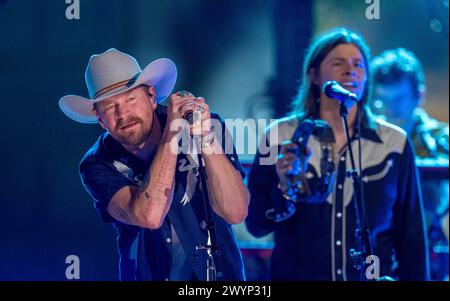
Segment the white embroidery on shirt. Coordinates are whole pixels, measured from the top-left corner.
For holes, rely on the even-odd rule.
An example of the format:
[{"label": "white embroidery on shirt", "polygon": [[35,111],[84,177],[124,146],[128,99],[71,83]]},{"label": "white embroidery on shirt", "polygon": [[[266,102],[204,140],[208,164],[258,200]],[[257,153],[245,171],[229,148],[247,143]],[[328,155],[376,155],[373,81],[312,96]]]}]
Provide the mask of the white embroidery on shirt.
[{"label": "white embroidery on shirt", "polygon": [[189,160],[189,164],[187,164],[187,160],[185,159],[180,159],[179,161],[179,165],[178,169],[180,172],[187,171],[186,188],[184,195],[180,202],[183,206],[187,205],[189,203],[193,196],[195,192],[197,182],[198,170],[198,166],[196,162],[189,156],[187,156],[188,160]]},{"label": "white embroidery on shirt", "polygon": [[134,176],[134,173],[132,169],[123,163],[119,161],[116,160],[112,162],[117,171],[127,178],[129,180],[136,185],[140,186],[143,184],[142,183],[138,178],[137,176]]},{"label": "white embroidery on shirt", "polygon": [[387,160],[387,164],[385,166],[382,171],[376,174],[368,176],[369,175],[364,176],[363,179],[364,182],[374,181],[379,180],[385,177],[388,173],[390,169],[393,165],[393,160],[391,159],[389,160]]}]

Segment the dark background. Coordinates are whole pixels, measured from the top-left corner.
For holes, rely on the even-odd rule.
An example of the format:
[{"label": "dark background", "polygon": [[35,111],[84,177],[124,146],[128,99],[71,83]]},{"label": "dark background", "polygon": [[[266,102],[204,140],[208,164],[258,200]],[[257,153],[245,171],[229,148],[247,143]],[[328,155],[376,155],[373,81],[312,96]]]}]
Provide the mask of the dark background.
[{"label": "dark background", "polygon": [[[20,0],[0,0],[0,72],[1,102],[0,243],[0,280],[65,280],[66,256],[73,254],[80,258],[82,280],[118,280],[115,232],[110,225],[101,223],[89,196],[80,183],[78,172],[78,164],[84,153],[102,132],[100,126],[79,124],[69,119],[59,110],[58,99],[67,93],[87,96],[83,73],[90,56],[114,47],[136,57],[142,68],[156,58],[169,57],[176,63],[179,75],[175,90],[187,89],[206,98],[213,110],[228,118],[278,117],[285,113],[285,105],[295,93],[304,51],[312,35],[335,26],[346,26],[363,34],[376,55],[384,49],[402,46],[413,51],[423,62],[427,78],[428,98],[425,106],[434,117],[448,122],[448,1],[404,0],[380,1],[380,20],[369,20],[365,17],[366,3],[362,0],[331,1],[259,0],[246,1],[232,0],[186,0],[158,1],[80,0],[80,20],[67,20],[65,13],[68,4],[63,0],[30,1]],[[236,228],[240,239],[247,242],[252,240],[241,225]],[[252,156],[243,154],[241,159],[249,163]]]}]

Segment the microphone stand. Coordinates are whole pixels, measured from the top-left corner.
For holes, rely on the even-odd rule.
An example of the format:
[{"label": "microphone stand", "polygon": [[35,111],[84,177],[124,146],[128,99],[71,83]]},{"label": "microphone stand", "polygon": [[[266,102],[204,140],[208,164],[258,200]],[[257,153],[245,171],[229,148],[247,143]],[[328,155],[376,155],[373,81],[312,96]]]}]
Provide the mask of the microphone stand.
[{"label": "microphone stand", "polygon": [[347,117],[348,115],[348,111],[345,105],[345,101],[339,101],[340,105],[340,110],[339,112],[344,124],[348,149],[351,162],[351,170],[346,170],[346,177],[351,177],[354,190],[354,195],[353,193],[356,223],[355,236],[357,243],[358,241],[360,250],[350,249],[350,256],[353,260],[354,266],[360,273],[360,281],[365,281],[365,268],[367,256],[373,254],[372,246],[370,240],[370,235],[367,223],[367,218],[364,199],[362,178],[361,159],[361,140],[359,111],[360,109],[358,106],[358,114],[357,118],[358,126],[358,135],[357,137],[359,145],[359,164],[360,169],[359,174],[356,168],[352,148]]},{"label": "microphone stand", "polygon": [[201,153],[201,144],[199,136],[194,136],[194,142],[196,143],[198,154],[198,170],[200,177],[200,184],[202,196],[205,218],[206,227],[208,234],[208,240],[205,246],[203,243],[196,246],[196,250],[201,250],[206,251],[207,256],[206,263],[206,281],[216,281],[216,276],[217,272],[216,265],[219,254],[219,247],[218,247],[216,231],[213,214],[210,203],[208,191],[207,178],[207,174],[202,154]]},{"label": "microphone stand", "polygon": [[[206,264],[206,281],[216,281],[216,263],[219,256],[219,250],[216,237],[217,237],[216,232],[213,215],[208,194],[207,175],[202,154],[201,153],[201,143],[199,135],[194,135],[193,138],[198,154],[198,170],[200,177],[200,185],[202,196],[205,218],[205,224],[208,235],[208,240],[206,245],[200,244],[196,246],[196,250],[201,250],[206,251],[207,255]],[[187,111],[184,117],[191,126],[194,121],[194,115],[193,111]],[[180,96],[193,95],[188,91],[179,91],[178,94]]]}]

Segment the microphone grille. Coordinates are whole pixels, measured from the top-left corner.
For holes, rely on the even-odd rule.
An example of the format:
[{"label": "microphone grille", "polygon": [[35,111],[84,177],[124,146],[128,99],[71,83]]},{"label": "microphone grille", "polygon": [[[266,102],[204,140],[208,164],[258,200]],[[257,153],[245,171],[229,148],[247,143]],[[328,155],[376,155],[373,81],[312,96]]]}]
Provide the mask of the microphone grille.
[{"label": "microphone grille", "polygon": [[332,89],[333,85],[336,85],[337,83],[337,82],[333,80],[334,81],[329,81],[325,82],[322,88],[322,92],[329,97],[331,96],[333,91]]}]

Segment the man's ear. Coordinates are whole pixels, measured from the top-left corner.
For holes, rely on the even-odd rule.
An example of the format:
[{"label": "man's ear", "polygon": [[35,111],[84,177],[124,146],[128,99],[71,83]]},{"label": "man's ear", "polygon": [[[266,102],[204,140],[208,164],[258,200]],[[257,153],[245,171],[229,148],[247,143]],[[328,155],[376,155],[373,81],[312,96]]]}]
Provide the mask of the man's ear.
[{"label": "man's ear", "polygon": [[153,86],[149,86],[148,89],[148,94],[151,99],[152,103],[152,108],[155,109],[156,109],[157,105],[157,97],[155,88]]},{"label": "man's ear", "polygon": [[93,111],[94,111],[98,121],[101,127],[106,130],[106,128],[99,113],[98,114],[98,110],[94,107],[93,106]]}]

